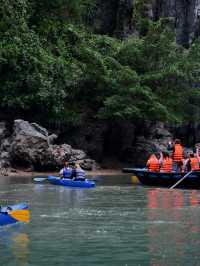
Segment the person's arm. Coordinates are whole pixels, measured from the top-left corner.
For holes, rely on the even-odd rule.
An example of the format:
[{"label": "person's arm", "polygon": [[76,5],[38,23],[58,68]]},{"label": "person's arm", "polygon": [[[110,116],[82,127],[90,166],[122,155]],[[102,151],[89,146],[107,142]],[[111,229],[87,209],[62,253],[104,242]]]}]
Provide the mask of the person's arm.
[{"label": "person's arm", "polygon": [[72,174],[71,178],[74,179],[76,179],[77,175],[76,170],[74,167],[72,170]]},{"label": "person's arm", "polygon": [[63,174],[63,169],[61,169],[59,173],[59,177],[60,175],[62,178]]},{"label": "person's arm", "polygon": [[86,179],[86,174],[85,170],[82,169],[84,179],[85,177]]}]

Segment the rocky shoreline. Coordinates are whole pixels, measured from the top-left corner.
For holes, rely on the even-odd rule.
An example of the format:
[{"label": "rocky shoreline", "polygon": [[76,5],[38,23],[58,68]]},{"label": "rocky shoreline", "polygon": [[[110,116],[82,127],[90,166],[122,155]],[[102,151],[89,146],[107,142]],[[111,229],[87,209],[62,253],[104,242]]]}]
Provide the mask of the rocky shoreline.
[{"label": "rocky shoreline", "polygon": [[75,149],[72,146],[65,143],[60,145],[55,144],[55,140],[57,139],[57,135],[53,134],[49,134],[46,128],[42,127],[36,123],[31,123],[30,122],[19,119],[14,121],[13,125],[11,128],[4,122],[0,122],[0,175],[16,175],[22,168],[25,173],[48,171],[58,171],[62,166],[64,161],[75,162],[80,163],[81,167],[86,170],[90,170],[98,168],[96,162],[87,156],[87,154],[83,150]]},{"label": "rocky shoreline", "polygon": [[[57,176],[58,176],[58,172],[36,172],[38,171],[30,172],[24,171],[15,169],[14,171],[10,171],[7,175],[1,175],[0,173],[0,177],[3,176],[7,176],[12,178],[13,177],[20,177],[18,178],[25,177],[29,178],[40,177],[46,177],[50,175]],[[100,170],[96,170],[86,171],[86,176],[90,177],[93,176],[116,176],[123,175],[127,175],[129,174],[122,173],[121,169],[98,169]]]},{"label": "rocky shoreline", "polygon": [[[105,141],[101,129],[104,127],[95,127],[95,124],[87,125],[86,129],[94,132],[95,137],[88,145],[82,140],[87,138],[82,130],[75,134],[70,131],[64,130],[65,136],[63,139],[63,132],[49,132],[47,129],[36,123],[31,123],[22,119],[18,119],[8,123],[4,121],[0,122],[0,176],[13,176],[20,175],[24,176],[37,175],[52,173],[57,174],[62,167],[64,161],[74,162],[78,162],[85,171],[102,171],[109,175],[110,172],[118,172],[120,168],[131,166],[140,167],[144,167],[148,157],[153,153],[165,150],[168,144],[176,134],[162,123],[158,123],[145,122],[142,126],[130,124],[111,125],[112,129],[109,136]],[[95,159],[97,158],[100,150],[102,151],[106,146],[108,154],[105,149],[97,163]],[[76,143],[71,140],[70,136],[76,138]],[[75,143],[75,148],[70,144]],[[60,135],[62,135],[62,142],[60,136]]]}]

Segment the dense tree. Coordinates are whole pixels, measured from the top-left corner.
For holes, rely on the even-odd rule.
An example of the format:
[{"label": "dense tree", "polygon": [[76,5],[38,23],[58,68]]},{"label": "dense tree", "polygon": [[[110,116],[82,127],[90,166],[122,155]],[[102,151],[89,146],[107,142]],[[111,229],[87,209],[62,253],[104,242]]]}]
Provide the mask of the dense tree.
[{"label": "dense tree", "polygon": [[199,79],[200,45],[198,41],[187,50],[175,44],[175,36],[166,22],[161,20],[156,23],[148,22],[142,37],[121,41],[107,36],[95,35],[84,24],[84,18],[88,10],[92,9],[96,1],[88,0],[49,0],[36,1],[20,0],[3,0],[0,10],[0,108],[4,110],[16,110],[21,111],[26,110],[38,117],[60,119],[64,119],[76,123],[83,122],[85,118],[90,117],[100,119],[145,119],[171,121],[184,121],[198,118],[200,94],[198,89],[199,85]]}]

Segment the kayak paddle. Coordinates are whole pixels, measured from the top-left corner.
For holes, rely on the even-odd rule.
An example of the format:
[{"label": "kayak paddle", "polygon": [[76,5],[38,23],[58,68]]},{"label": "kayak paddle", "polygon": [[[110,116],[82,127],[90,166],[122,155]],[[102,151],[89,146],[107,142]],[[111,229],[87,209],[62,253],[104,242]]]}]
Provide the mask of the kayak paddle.
[{"label": "kayak paddle", "polygon": [[28,210],[12,210],[14,211],[9,211],[8,214],[9,215],[13,218],[17,220],[18,221],[26,223],[30,221],[30,211]]},{"label": "kayak paddle", "polygon": [[47,180],[47,177],[37,177],[32,179],[36,182],[42,182]]}]

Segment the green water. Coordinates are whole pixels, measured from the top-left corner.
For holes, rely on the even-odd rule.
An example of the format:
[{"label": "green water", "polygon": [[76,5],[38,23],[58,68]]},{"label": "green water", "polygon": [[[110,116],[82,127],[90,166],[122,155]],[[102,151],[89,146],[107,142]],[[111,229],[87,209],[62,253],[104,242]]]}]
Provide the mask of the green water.
[{"label": "green water", "polygon": [[150,265],[154,266],[173,265],[200,265],[200,193],[196,191],[157,189],[130,185],[127,177],[109,177],[103,179],[99,178],[97,188],[86,190],[71,189],[45,184],[34,184],[29,180],[23,178],[5,180],[1,178],[0,185],[0,194],[1,204],[12,204],[20,202],[26,202],[30,205],[32,218],[30,224],[9,227],[0,229],[0,265],[32,265],[36,266],[73,265],[82,266],[109,265],[114,266]]}]

